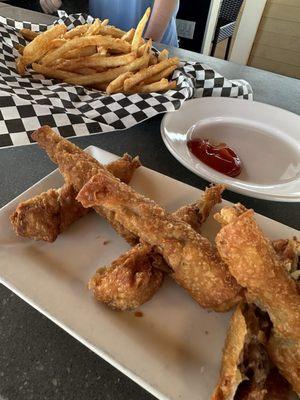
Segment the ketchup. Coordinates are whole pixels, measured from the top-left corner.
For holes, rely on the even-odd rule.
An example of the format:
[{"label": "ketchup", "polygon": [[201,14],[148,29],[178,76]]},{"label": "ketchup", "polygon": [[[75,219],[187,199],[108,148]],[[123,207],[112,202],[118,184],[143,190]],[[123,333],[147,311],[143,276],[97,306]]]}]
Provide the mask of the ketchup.
[{"label": "ketchup", "polygon": [[207,165],[215,170],[231,177],[235,177],[240,174],[241,170],[241,161],[237,154],[229,147],[223,143],[215,146],[210,143],[208,139],[197,138],[188,141],[187,144],[190,151],[194,155],[201,161]]}]

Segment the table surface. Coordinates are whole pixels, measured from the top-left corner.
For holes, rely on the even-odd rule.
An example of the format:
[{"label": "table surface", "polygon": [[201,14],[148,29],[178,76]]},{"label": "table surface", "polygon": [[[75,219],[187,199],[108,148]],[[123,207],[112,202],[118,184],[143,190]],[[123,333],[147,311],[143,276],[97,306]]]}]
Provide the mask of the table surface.
[{"label": "table surface", "polygon": [[[58,399],[91,400],[98,399],[109,400],[138,399],[149,400],[154,398],[141,388],[16,296],[4,287],[0,285],[0,400],[54,400]],[[176,161],[165,148],[160,135],[160,115],[130,129],[124,131],[71,139],[82,148],[94,145],[120,155],[126,152],[140,155],[143,165],[179,180],[202,189],[207,185],[206,181],[193,174]],[[196,60],[207,63],[228,78],[243,78],[251,82],[256,100],[278,106],[300,114],[300,81],[248,67],[242,66],[180,49],[171,49],[172,53],[184,59]],[[0,149],[0,208],[55,168],[46,155],[35,145]],[[297,229],[300,227],[300,203],[283,203],[258,200],[227,191],[223,197],[234,202],[240,201],[247,207],[251,207],[260,213]],[[19,9],[0,3],[0,15],[40,23],[51,23],[53,17]]]}]

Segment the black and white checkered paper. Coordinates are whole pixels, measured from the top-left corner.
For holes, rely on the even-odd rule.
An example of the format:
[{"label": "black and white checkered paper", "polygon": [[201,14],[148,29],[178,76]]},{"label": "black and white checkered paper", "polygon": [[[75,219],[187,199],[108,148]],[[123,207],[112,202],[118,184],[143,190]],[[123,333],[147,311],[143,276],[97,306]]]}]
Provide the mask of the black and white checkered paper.
[{"label": "black and white checkered paper", "polygon": [[[20,77],[16,71],[15,62],[19,52],[13,46],[17,44],[25,45],[26,43],[19,33],[19,29],[26,28],[36,31],[44,31],[49,27],[45,25],[22,22],[0,17],[0,147],[22,145],[31,143],[30,134],[39,127],[46,124],[57,130],[63,137],[79,136],[125,129],[133,126],[151,117],[160,113],[179,109],[184,101],[194,97],[211,96],[221,96],[252,99],[252,87],[244,80],[228,80],[206,65],[193,62],[182,62],[179,68],[174,71],[173,77],[177,82],[178,89],[169,91],[162,94],[158,93],[125,95],[120,93],[111,95],[79,86],[74,86],[47,78],[29,69],[24,77]],[[93,21],[93,17],[77,14],[71,16],[61,12],[60,17],[55,23],[65,23],[69,29],[80,24]]]}]

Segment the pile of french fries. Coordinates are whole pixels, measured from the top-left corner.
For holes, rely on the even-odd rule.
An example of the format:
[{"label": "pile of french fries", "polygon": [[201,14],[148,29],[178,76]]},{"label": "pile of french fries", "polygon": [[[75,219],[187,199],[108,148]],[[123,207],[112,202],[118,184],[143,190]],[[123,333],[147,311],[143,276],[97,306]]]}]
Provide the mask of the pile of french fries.
[{"label": "pile of french fries", "polygon": [[127,33],[109,24],[108,19],[101,21],[97,19],[91,24],[80,25],[68,31],[64,24],[55,25],[43,33],[39,33],[26,29],[20,30],[23,37],[30,42],[24,47],[19,44],[17,48],[20,54],[16,62],[17,70],[20,75],[24,75],[27,67],[31,66],[33,70],[47,77],[61,80],[70,84],[80,85],[99,90],[111,94],[120,92],[128,94],[137,93],[163,92],[176,88],[176,82],[169,79],[179,63],[178,57],[168,58],[168,50],[164,50],[157,55],[152,49],[152,40],[144,40],[142,35],[151,12],[149,7],[136,28],[132,28]]}]

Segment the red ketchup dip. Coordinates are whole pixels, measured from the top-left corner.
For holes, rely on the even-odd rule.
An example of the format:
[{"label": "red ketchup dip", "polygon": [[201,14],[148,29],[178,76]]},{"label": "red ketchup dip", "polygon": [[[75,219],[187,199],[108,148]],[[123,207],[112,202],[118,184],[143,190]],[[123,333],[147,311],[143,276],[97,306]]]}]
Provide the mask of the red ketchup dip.
[{"label": "red ketchup dip", "polygon": [[201,161],[210,167],[219,172],[231,177],[235,177],[239,175],[241,171],[242,165],[241,161],[238,155],[229,147],[224,143],[216,145],[211,144],[208,139],[196,138],[188,141],[187,145],[191,153]]}]

